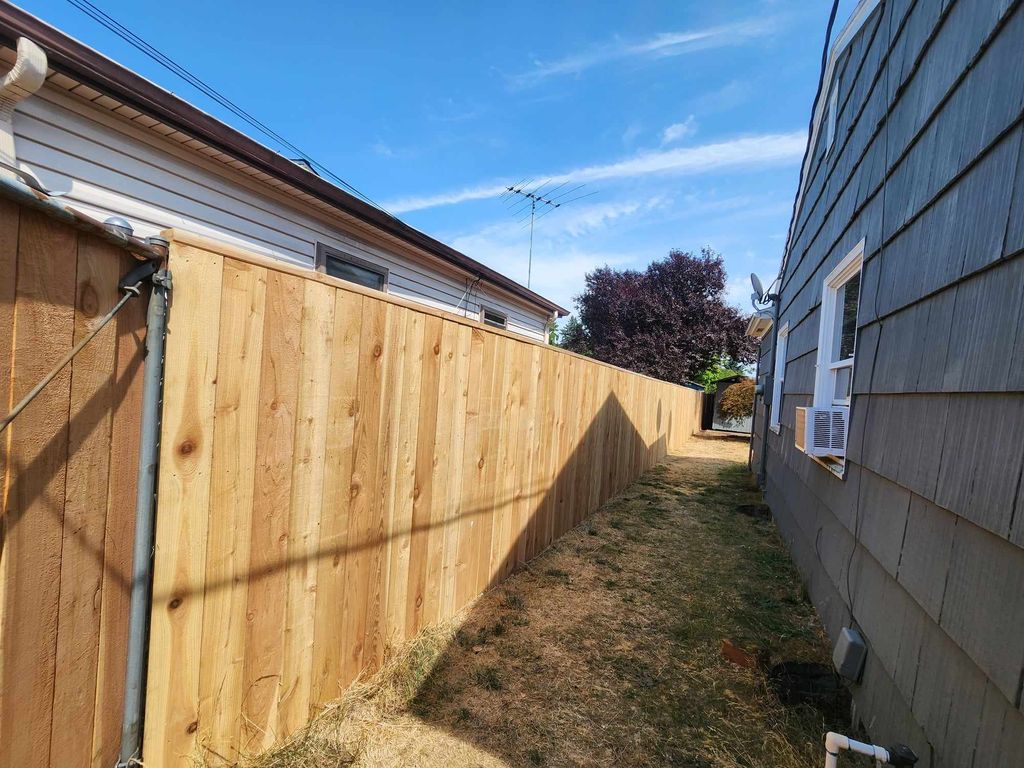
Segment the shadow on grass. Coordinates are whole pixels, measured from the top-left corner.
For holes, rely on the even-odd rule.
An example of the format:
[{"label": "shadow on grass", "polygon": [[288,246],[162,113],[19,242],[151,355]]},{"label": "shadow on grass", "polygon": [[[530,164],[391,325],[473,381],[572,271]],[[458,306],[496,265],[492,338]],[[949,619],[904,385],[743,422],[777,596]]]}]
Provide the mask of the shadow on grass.
[{"label": "shadow on grass", "polygon": [[[773,662],[784,659],[827,661],[825,638],[772,522],[737,513],[737,507],[761,504],[745,468],[730,453],[742,453],[742,446],[717,450],[726,458],[674,457],[655,468],[508,580],[475,603],[431,666],[407,670],[417,680],[405,711],[424,727],[421,737],[442,752],[455,740],[496,758],[494,765],[640,765],[715,766],[724,765],[807,766],[820,759],[820,736],[829,728],[843,725],[841,712],[782,707],[770,691],[764,669],[737,668],[721,659],[721,643],[724,638]],[[401,749],[389,754],[396,763],[410,756]]]}]

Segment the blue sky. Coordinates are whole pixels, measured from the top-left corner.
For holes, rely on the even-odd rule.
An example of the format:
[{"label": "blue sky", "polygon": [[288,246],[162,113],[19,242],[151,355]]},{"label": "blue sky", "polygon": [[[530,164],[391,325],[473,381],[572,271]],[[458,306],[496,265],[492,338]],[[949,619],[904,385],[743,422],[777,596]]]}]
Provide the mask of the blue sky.
[{"label": "blue sky", "polygon": [[[494,3],[427,3],[228,2],[94,0],[94,4],[173,58],[396,215],[523,283],[526,279],[529,230],[520,225],[496,193],[522,178],[585,186],[578,194],[595,193],[542,217],[535,230],[532,288],[570,308],[587,271],[602,265],[641,268],[675,248],[695,251],[708,245],[725,256],[731,301],[748,309],[750,270],[769,278],[777,271],[797,182],[829,6],[825,1]],[[20,0],[24,8],[265,143],[275,145],[62,0]],[[847,0],[841,6],[837,31],[855,3]]]}]

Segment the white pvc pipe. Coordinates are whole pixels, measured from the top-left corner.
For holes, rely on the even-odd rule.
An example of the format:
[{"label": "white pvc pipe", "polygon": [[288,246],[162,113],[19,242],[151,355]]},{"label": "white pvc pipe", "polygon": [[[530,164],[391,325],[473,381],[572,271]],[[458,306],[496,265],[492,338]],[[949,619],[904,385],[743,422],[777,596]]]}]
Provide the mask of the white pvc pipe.
[{"label": "white pvc pipe", "polygon": [[826,753],[825,768],[838,768],[838,757],[840,751],[846,750],[872,757],[881,764],[888,764],[890,755],[885,748],[851,739],[841,734],[833,732],[827,732],[825,739],[825,745]]}]

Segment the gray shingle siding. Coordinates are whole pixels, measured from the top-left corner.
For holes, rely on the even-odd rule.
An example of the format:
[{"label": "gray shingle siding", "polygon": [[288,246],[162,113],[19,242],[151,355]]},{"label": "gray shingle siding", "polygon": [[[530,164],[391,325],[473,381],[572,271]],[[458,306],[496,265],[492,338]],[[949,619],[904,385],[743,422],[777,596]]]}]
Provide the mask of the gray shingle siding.
[{"label": "gray shingle siding", "polygon": [[[812,155],[782,279],[779,324],[790,324],[780,434],[768,432],[766,495],[830,636],[852,623],[864,631],[870,650],[863,680],[854,687],[855,714],[878,742],[907,740],[930,766],[1019,765],[1024,758],[1024,487],[1024,65],[1024,7],[1019,0],[905,0],[880,3],[837,61],[838,111],[834,144],[828,149],[822,130]],[[840,479],[794,448],[794,408],[812,404],[823,279],[863,237],[865,246],[846,472]],[[768,368],[772,355],[770,335],[762,346],[762,365]],[[764,429],[764,406],[759,402],[755,434]]]}]

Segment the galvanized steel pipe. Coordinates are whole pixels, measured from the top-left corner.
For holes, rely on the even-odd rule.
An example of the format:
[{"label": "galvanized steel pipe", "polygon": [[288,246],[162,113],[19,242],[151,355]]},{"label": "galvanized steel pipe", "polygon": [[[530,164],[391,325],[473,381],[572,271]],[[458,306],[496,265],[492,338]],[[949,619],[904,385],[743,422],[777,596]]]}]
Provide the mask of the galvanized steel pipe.
[{"label": "galvanized steel pipe", "polygon": [[153,276],[153,285],[147,317],[146,354],[143,382],[141,436],[138,467],[134,542],[124,703],[120,750],[117,768],[141,764],[141,744],[146,672],[145,660],[148,642],[156,501],[155,497],[159,446],[165,335],[168,299],[171,288],[171,277],[168,271],[162,270]]}]

